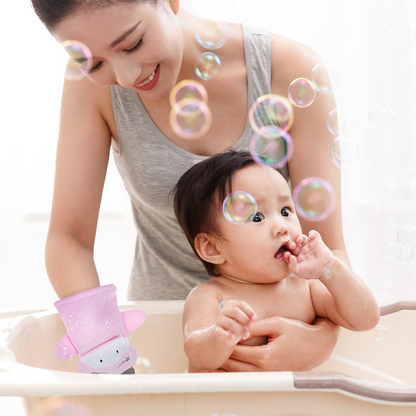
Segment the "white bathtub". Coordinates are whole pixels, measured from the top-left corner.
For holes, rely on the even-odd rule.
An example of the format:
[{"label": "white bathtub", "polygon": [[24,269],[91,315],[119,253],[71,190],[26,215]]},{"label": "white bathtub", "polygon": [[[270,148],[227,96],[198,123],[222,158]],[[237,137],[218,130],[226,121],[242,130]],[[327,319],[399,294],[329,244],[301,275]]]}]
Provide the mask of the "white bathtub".
[{"label": "white bathtub", "polygon": [[0,396],[24,396],[28,414],[32,416],[72,415],[77,416],[137,416],[211,416],[215,414],[229,413],[239,416],[287,416],[416,415],[416,302],[403,302],[382,307],[381,324],[388,329],[378,342],[376,330],[360,333],[342,330],[338,343],[329,361],[311,372],[286,372],[187,374],[187,361],[182,345],[181,321],[183,301],[154,302],[130,302],[119,306],[121,310],[142,309],[147,315],[147,322],[132,333],[131,342],[137,347],[138,354],[150,360],[153,374],[137,374],[142,367],[137,362],[135,375],[93,375],[77,373],[78,356],[64,362],[54,359],[54,346],[67,332],[56,310],[11,311],[0,314]]}]

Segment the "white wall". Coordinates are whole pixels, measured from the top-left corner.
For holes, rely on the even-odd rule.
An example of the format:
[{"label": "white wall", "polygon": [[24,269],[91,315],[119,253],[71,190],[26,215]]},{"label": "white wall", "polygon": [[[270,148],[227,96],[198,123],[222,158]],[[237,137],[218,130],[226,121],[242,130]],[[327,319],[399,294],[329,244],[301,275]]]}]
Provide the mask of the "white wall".
[{"label": "white wall", "polygon": [[[405,18],[416,26],[416,2],[393,0],[231,0],[183,0],[183,8],[202,16],[218,17],[233,21],[254,18],[249,22],[308,44],[327,61],[337,64],[343,74],[343,82],[336,92],[338,108],[348,110],[368,126],[368,135],[364,140],[368,154],[366,164],[357,171],[343,173],[344,230],[348,251],[355,269],[376,293],[380,283],[389,283],[392,291],[391,298],[416,298],[416,264],[407,269],[386,266],[381,254],[381,247],[388,241],[395,241],[398,230],[406,224],[416,225],[416,192],[408,187],[407,175],[416,165],[416,126],[410,122],[410,110],[416,106],[416,44],[405,52],[390,52],[381,41],[381,33],[385,23],[394,18]],[[67,59],[66,54],[37,19],[30,7],[28,0],[1,1],[0,8],[0,31],[2,42],[0,77],[2,84],[1,92],[0,211],[0,309],[22,308],[30,306],[51,305],[57,298],[49,283],[44,265],[43,254],[51,203],[63,73]],[[119,302],[125,299],[133,255],[135,234],[131,218],[129,200],[111,158],[104,194],[98,230],[95,257],[102,284],[113,283],[118,287]],[[369,126],[367,118],[371,109],[378,105],[388,106],[396,113],[396,125],[388,131],[379,131]]]}]

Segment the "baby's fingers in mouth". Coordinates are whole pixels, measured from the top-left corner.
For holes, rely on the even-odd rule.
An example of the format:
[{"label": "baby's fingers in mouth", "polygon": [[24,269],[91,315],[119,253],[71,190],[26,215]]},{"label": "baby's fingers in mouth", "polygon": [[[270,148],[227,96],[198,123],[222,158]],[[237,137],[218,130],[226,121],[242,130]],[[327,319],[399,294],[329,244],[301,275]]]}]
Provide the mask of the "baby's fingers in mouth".
[{"label": "baby's fingers in mouth", "polygon": [[297,246],[295,242],[291,241],[289,241],[286,246],[287,249],[291,252],[293,252],[296,248]]}]

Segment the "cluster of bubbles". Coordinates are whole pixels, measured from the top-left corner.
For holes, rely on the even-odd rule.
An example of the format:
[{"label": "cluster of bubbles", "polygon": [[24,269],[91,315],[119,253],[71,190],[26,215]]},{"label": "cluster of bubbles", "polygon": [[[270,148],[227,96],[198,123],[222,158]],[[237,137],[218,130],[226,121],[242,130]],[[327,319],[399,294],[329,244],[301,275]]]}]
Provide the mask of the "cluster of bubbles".
[{"label": "cluster of bubbles", "polygon": [[381,251],[383,257],[393,269],[394,266],[404,268],[410,268],[416,260],[416,227],[412,226],[405,226],[398,231],[397,238],[397,242],[393,242],[391,241],[384,244]]},{"label": "cluster of bubbles", "polygon": [[[288,88],[287,97],[273,94],[269,94],[259,97],[249,111],[249,122],[255,133],[250,144],[250,152],[253,158],[257,163],[278,169],[286,165],[292,157],[294,150],[293,142],[288,131],[292,126],[294,119],[293,106],[300,108],[305,108],[312,105],[318,93],[327,94],[332,94],[334,88],[340,85],[342,78],[339,68],[331,64],[319,63],[313,68],[311,78],[298,78],[292,81]],[[316,177],[306,179],[298,185],[295,204],[300,215],[311,221],[321,221],[332,213],[335,207],[335,193],[333,187],[325,180]],[[237,221],[232,220],[234,213],[225,211],[228,206],[226,204],[224,214],[229,221],[239,224],[243,223],[239,216]],[[332,127],[336,131],[337,114],[332,114],[332,119],[328,121],[328,128]],[[340,142],[334,148],[335,157],[340,157]],[[355,158],[356,154],[348,157]],[[248,216],[246,222],[252,218]],[[354,152],[360,153],[360,149]],[[351,125],[350,130],[355,126]],[[254,209],[254,202],[251,208]]]},{"label": "cluster of bubbles", "polygon": [[280,168],[287,164],[293,154],[293,143],[290,134],[286,131],[291,128],[294,118],[292,105],[286,97],[273,94],[269,94],[261,96],[257,99],[250,109],[249,114],[249,121],[252,128],[255,133],[252,138],[250,144],[250,151],[253,158],[257,163],[275,168]]},{"label": "cluster of bubbles", "polygon": [[[348,171],[355,170],[361,167],[364,163],[366,159],[366,149],[362,141],[367,137],[368,128],[362,121],[355,119],[348,112],[335,110],[329,114],[327,122],[328,128],[330,132],[337,136],[331,149],[331,157],[335,165],[340,169]],[[415,28],[411,23],[404,19],[393,19],[386,24],[382,30],[381,37],[382,42],[388,50],[402,52],[408,50],[412,45],[415,40],[416,34]],[[394,111],[388,107],[384,106],[377,106],[372,108],[368,115],[368,122],[371,127],[379,131],[392,129],[396,122],[396,117]],[[404,2],[404,0],[389,0],[390,7],[400,7]],[[416,107],[411,110],[410,117],[413,124],[416,124]],[[333,74],[332,69],[330,79],[338,79]],[[339,126],[337,119],[343,119]]]},{"label": "cluster of bubbles", "polygon": [[66,79],[75,81],[82,79],[85,75],[91,69],[92,65],[92,55],[90,49],[83,43],[78,41],[72,40],[68,40],[61,43],[61,45],[66,51],[70,57],[67,64],[65,74]]},{"label": "cluster of bubbles", "polygon": [[[412,226],[405,226],[397,233],[397,242],[390,241],[383,245],[382,250],[382,256],[386,260],[385,269],[386,274],[393,274],[401,268],[410,268],[416,260],[416,228]],[[393,19],[386,24],[382,31],[381,38],[382,42],[387,49],[398,52],[403,52],[409,49],[415,40],[416,31],[412,24],[408,21],[404,19]],[[395,123],[395,115],[393,111],[386,107],[377,107],[372,109],[369,115],[369,121],[371,126],[379,130],[383,130],[390,129]],[[379,325],[376,329],[376,340],[383,343],[387,334],[387,328]],[[413,169],[408,176],[408,183],[414,189],[416,189],[416,169]],[[378,289],[379,293],[385,294],[390,293],[390,287],[386,284],[381,284]],[[389,4],[393,7],[400,7],[404,2],[404,0],[389,0]],[[416,107],[411,110],[410,119],[413,124],[416,124]]]},{"label": "cluster of bubbles", "polygon": [[[226,21],[203,18],[198,23],[195,30],[195,37],[199,44],[206,49],[211,50],[215,50],[220,48],[227,42],[229,35],[229,29]],[[206,52],[197,57],[194,65],[194,69],[197,76],[203,80],[211,80],[219,73],[221,66],[221,60],[214,52]]]},{"label": "cluster of bubbles", "polygon": [[208,95],[206,89],[198,82],[191,80],[183,80],[174,87],[170,94],[170,103],[172,107],[169,118],[170,124],[174,132],[180,137],[184,139],[198,139],[208,132],[212,124],[212,115],[208,105]]},{"label": "cluster of bubbles", "polygon": [[[177,84],[171,92],[170,97],[171,110],[169,120],[171,126],[174,132],[181,138],[191,140],[198,139],[205,135],[211,127],[212,123],[212,115],[208,105],[208,95],[204,87],[198,82],[191,80],[184,80]],[[219,49],[227,42],[229,35],[229,29],[226,21],[203,18],[201,18],[198,23],[195,30],[195,37],[199,44],[206,49],[213,50]],[[221,60],[214,52],[205,52],[197,57],[194,66],[194,71],[199,78],[205,81],[211,80],[219,73],[221,66]]]}]

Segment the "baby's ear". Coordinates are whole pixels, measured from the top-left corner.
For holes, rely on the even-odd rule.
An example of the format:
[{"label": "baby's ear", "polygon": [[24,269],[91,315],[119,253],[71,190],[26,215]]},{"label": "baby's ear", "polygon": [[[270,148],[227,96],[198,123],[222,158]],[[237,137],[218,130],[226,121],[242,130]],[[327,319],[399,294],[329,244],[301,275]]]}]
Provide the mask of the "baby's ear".
[{"label": "baby's ear", "polygon": [[199,255],[202,259],[209,263],[216,264],[223,264],[225,260],[222,254],[218,248],[218,245],[214,237],[206,233],[200,233],[195,237],[194,242],[195,248]]},{"label": "baby's ear", "polygon": [[172,10],[176,16],[178,14],[180,6],[179,4],[179,0],[170,0],[169,2]]}]

